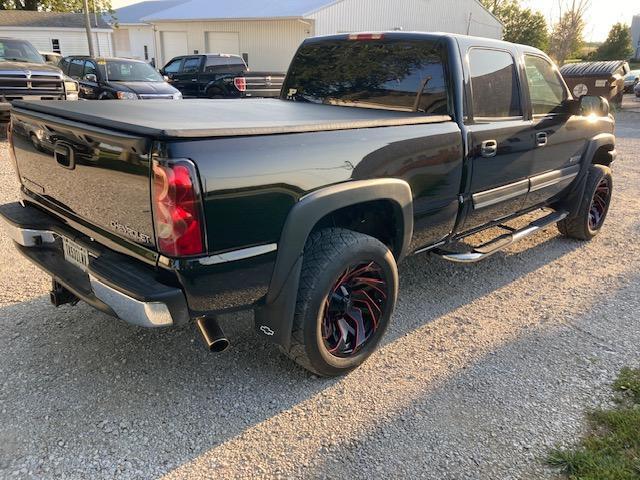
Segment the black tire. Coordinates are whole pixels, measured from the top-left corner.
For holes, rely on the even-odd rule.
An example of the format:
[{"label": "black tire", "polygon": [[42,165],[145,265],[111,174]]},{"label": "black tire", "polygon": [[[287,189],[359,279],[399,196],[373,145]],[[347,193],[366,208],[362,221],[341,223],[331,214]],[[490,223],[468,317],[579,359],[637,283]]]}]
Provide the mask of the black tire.
[{"label": "black tire", "polygon": [[[398,276],[396,263],[391,251],[377,239],[367,235],[340,228],[330,228],[313,233],[306,242],[295,312],[290,350],[283,352],[307,370],[322,376],[336,376],[348,372],[361,364],[375,351],[389,324],[396,301],[398,289]],[[339,282],[350,277],[349,272],[356,275],[365,268],[370,269],[364,275],[372,275],[384,282],[385,295],[376,287],[375,308],[360,309],[360,320],[368,315],[369,333],[364,337],[352,336],[352,342],[345,344],[344,340],[338,340],[338,345],[331,354],[329,342],[344,337],[338,334],[337,323],[351,317],[346,313],[331,313],[330,301],[334,303]],[[341,298],[340,305],[361,306],[363,302],[358,303],[356,289]],[[367,338],[350,353],[343,353],[357,344],[356,338]],[[322,335],[329,330],[327,325],[333,325],[333,336]],[[355,285],[362,285],[360,277],[354,277]],[[330,315],[342,317],[332,323]]]},{"label": "black tire", "polygon": [[612,176],[610,168],[602,165],[590,165],[588,175],[584,192],[575,215],[564,219],[557,224],[559,230],[561,234],[567,237],[582,240],[590,240],[596,236],[601,230],[607,215],[611,199],[613,188]]}]

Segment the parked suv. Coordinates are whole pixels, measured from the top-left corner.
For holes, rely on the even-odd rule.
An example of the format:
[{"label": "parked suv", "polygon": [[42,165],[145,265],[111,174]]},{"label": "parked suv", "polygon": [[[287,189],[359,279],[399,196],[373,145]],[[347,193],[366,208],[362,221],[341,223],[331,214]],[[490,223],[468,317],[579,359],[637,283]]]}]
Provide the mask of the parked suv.
[{"label": "parked suv", "polygon": [[260,97],[279,97],[285,74],[281,72],[251,72],[242,57],[236,55],[222,54],[202,54],[176,57],[169,61],[160,71],[169,78],[170,82],[186,96],[195,97],[220,98]]},{"label": "parked suv", "polygon": [[182,95],[177,89],[167,83],[161,74],[147,63],[142,61],[122,58],[92,58],[85,56],[68,56],[61,61],[60,66],[65,73],[79,82],[80,86],[80,98],[101,100],[112,99],[128,100],[137,99],[181,99]]},{"label": "parked suv", "polygon": [[[280,99],[219,101],[214,109],[209,101],[169,102],[21,102],[15,105],[11,122],[29,124],[32,128],[12,129],[11,150],[22,183],[21,200],[0,207],[8,232],[20,252],[53,277],[53,305],[75,304],[80,298],[101,311],[143,327],[166,327],[194,321],[209,348],[218,352],[229,345],[216,320],[218,314],[245,308],[255,310],[255,330],[302,366],[321,375],[337,375],[353,369],[375,351],[391,321],[399,287],[397,263],[409,256],[428,252],[450,262],[475,263],[553,224],[566,237],[588,241],[602,231],[613,191],[611,164],[616,157],[613,119],[606,99],[587,95],[575,100],[549,57],[535,48],[489,39],[449,34],[391,32],[328,36],[306,39],[293,58]],[[29,130],[51,132],[53,148],[39,150],[26,135]],[[461,292],[475,287],[460,274],[455,280]],[[486,242],[473,241],[479,231],[498,233]]]},{"label": "parked suv", "polygon": [[30,43],[23,40],[11,38],[0,38],[0,123],[9,122],[11,102],[15,100],[78,100],[78,84],[70,78],[66,78],[58,67],[46,64],[44,59]]}]

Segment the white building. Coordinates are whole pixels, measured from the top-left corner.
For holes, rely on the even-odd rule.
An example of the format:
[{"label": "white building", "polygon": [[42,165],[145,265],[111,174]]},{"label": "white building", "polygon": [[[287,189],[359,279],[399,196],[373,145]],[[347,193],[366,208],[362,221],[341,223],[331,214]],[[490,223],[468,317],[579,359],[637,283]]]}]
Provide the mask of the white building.
[{"label": "white building", "polygon": [[[88,44],[83,15],[72,13],[61,13],[30,11],[1,10],[0,15],[0,37],[9,37],[23,39],[29,41],[41,52],[56,52],[64,56],[73,55],[89,55]],[[91,15],[95,51],[97,55],[106,56],[113,56],[112,35],[112,27],[98,15]]]},{"label": "white building", "polygon": [[632,45],[634,50],[634,54],[633,58],[640,61],[640,14],[634,16],[632,22],[631,27]]},{"label": "white building", "polygon": [[[219,2],[210,0],[161,0],[137,4],[140,11],[150,9],[152,13],[129,17],[126,8],[115,11],[122,29],[127,29],[128,39],[118,40],[120,34],[116,32],[116,54],[141,57],[138,46],[153,44],[153,53],[146,58],[157,58],[156,64],[161,67],[174,56],[198,53],[226,53],[243,55],[250,67],[256,70],[285,70],[300,43],[307,37],[321,35],[361,31],[403,30],[408,31],[440,31],[498,38],[502,36],[502,24],[476,0],[240,0]],[[133,41],[134,34],[130,27],[145,28],[146,41],[140,42]],[[134,43],[139,50],[134,52]]]},{"label": "white building", "polygon": [[104,16],[114,27],[113,35],[115,52],[116,56],[138,59],[156,63],[156,47],[153,27],[150,23],[144,22],[142,18],[187,2],[189,0],[152,0],[138,3],[118,9],[114,17]]}]

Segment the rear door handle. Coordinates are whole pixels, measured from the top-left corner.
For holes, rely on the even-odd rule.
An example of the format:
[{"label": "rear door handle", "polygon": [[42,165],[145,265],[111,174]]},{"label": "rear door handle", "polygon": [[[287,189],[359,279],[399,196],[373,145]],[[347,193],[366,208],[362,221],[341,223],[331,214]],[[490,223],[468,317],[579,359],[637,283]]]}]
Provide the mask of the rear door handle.
[{"label": "rear door handle", "polygon": [[496,140],[486,140],[481,143],[481,156],[486,158],[490,158],[496,156],[498,149],[498,144]]},{"label": "rear door handle", "polygon": [[536,140],[537,146],[543,146],[547,145],[548,141],[548,136],[546,132],[538,132],[536,135]]}]

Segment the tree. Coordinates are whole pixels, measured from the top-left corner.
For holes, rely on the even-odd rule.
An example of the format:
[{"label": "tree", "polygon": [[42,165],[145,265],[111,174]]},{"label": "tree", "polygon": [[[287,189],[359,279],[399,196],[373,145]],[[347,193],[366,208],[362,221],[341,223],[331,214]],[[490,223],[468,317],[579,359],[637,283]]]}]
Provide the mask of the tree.
[{"label": "tree", "polygon": [[630,30],[628,26],[622,23],[615,23],[611,29],[605,42],[599,46],[597,50],[591,54],[589,58],[595,60],[625,60],[630,58],[633,54],[633,50]]},{"label": "tree", "polygon": [[[25,10],[79,13],[83,11],[83,0],[0,0],[0,10]],[[92,10],[98,12],[111,12],[111,0],[91,0],[90,3]]]},{"label": "tree", "polygon": [[559,0],[560,8],[560,12],[559,21],[554,25],[550,39],[549,53],[555,59],[558,64],[562,65],[572,56],[578,53],[584,43],[583,34],[585,23],[584,16],[590,5],[590,0]]},{"label": "tree", "polygon": [[506,41],[529,45],[541,49],[546,49],[548,44],[548,33],[546,21],[543,14],[521,6],[518,0],[482,0],[483,5],[501,21],[504,25],[503,38]]}]

